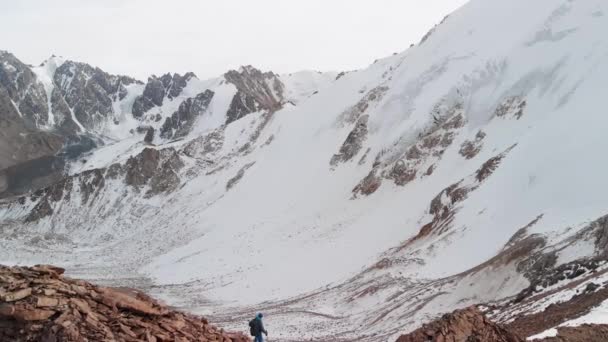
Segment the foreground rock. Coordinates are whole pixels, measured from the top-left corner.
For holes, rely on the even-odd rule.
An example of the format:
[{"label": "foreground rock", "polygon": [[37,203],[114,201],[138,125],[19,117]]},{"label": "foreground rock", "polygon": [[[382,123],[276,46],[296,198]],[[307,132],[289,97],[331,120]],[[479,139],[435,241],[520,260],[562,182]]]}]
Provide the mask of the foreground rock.
[{"label": "foreground rock", "polygon": [[447,314],[432,323],[426,324],[422,327],[411,333],[398,338],[397,342],[418,342],[422,341],[453,342],[485,341],[492,342],[519,342],[524,341],[524,339],[510,332],[504,328],[488,320],[476,307],[471,307],[466,309],[457,311],[451,314]]},{"label": "foreground rock", "polygon": [[144,294],[130,289],[115,289],[98,287],[83,281],[72,280],[62,276],[63,269],[50,266],[12,267],[0,266],[0,341],[145,341],[149,342],[164,341],[250,341],[245,335],[227,333],[210,325],[205,319],[170,310]]},{"label": "foreground rock", "polygon": [[560,327],[557,329],[558,333],[556,337],[549,337],[542,340],[535,340],[533,341],[554,342],[603,342],[608,341],[608,325],[592,325],[587,324],[576,327]]}]

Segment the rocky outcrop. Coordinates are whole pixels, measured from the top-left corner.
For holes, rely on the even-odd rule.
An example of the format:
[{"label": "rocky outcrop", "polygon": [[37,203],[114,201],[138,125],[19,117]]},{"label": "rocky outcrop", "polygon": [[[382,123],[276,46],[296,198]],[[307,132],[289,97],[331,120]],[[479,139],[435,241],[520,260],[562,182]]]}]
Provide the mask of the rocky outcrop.
[{"label": "rocky outcrop", "polygon": [[354,128],[349,134],[340,149],[338,154],[336,154],[332,157],[329,164],[333,167],[337,166],[339,163],[343,163],[351,160],[355,156],[359,153],[363,146],[363,143],[367,137],[368,131],[368,121],[369,117],[365,115],[359,118]]},{"label": "rocky outcrop", "polygon": [[507,98],[498,105],[495,111],[494,116],[501,118],[514,118],[518,120],[523,116],[527,105],[527,101],[519,96],[513,96]]},{"label": "rocky outcrop", "polygon": [[125,98],[128,94],[127,87],[138,82],[130,77],[111,75],[99,69],[86,64],[52,58],[41,65],[39,69],[33,68],[21,62],[10,53],[0,51],[0,170],[5,169],[5,185],[0,193],[0,196],[14,195],[41,188],[58,181],[63,175],[63,167],[67,159],[73,159],[103,142],[93,137],[110,122],[116,122],[115,104]]},{"label": "rocky outcrop", "polygon": [[376,170],[372,170],[364,179],[359,182],[352,191],[353,193],[353,198],[357,198],[357,194],[369,195],[375,192],[381,185],[381,178],[376,174]]},{"label": "rocky outcrop", "polygon": [[[38,221],[53,214],[56,208],[61,207],[61,201],[69,201],[80,200],[79,205],[83,206],[87,205],[91,206],[96,199],[100,196],[108,180],[121,180],[136,192],[144,191],[144,197],[151,197],[159,194],[173,192],[180,184],[181,180],[178,173],[185,166],[178,153],[173,147],[159,150],[147,146],[138,154],[131,157],[123,164],[117,163],[105,168],[94,169],[85,171],[79,174],[66,177],[60,177],[51,185],[36,191],[29,195],[20,197],[17,201],[24,204],[28,199],[35,204],[25,219],[26,223]],[[74,188],[79,190],[73,193]]]},{"label": "rocky outcrop", "polygon": [[[377,182],[379,186],[365,187],[369,191],[363,192],[364,187],[358,186],[352,190],[355,197],[360,194],[369,195],[378,189],[383,178],[391,180],[398,186],[405,186],[418,178],[426,177],[432,174],[435,166],[441,159],[446,151],[454,142],[455,138],[466,122],[463,110],[462,104],[456,103],[443,113],[435,114],[433,122],[424,132],[420,133],[417,140],[413,143],[411,141],[397,142],[395,146],[403,146],[388,154],[381,150],[375,159],[372,172],[378,175]],[[343,114],[342,123],[347,123],[366,109],[371,98],[367,102],[363,102]],[[379,88],[376,96],[382,96],[381,88]],[[361,180],[360,185],[367,181]],[[363,115],[361,119],[367,117]]]},{"label": "rocky outcrop", "polygon": [[345,125],[354,124],[370,107],[379,103],[383,99],[389,88],[385,86],[379,86],[374,88],[369,91],[354,105],[343,112],[339,117],[336,123],[337,127],[341,127]]},{"label": "rocky outcrop", "polygon": [[[538,293],[531,293],[524,289],[529,295],[522,298],[520,293],[515,300],[502,307],[497,308],[497,311],[503,311],[507,316],[497,315],[503,322],[509,315],[512,319],[507,324],[508,329],[524,336],[532,336],[565,323],[572,320],[588,314],[601,303],[608,300],[608,289],[600,279],[602,275],[606,273],[606,269],[587,269],[595,266],[586,262],[577,261],[566,266],[547,271],[547,283],[551,285],[555,279],[551,277],[558,276],[557,283]],[[536,306],[535,303],[541,303],[548,300],[552,305]],[[554,302],[549,299],[553,296],[561,300]],[[582,263],[587,263],[586,267],[576,267]]]},{"label": "rocky outcrop", "polygon": [[180,104],[178,109],[171,117],[167,117],[163,125],[160,129],[160,136],[165,139],[178,138],[187,135],[190,131],[196,119],[204,113],[208,108],[210,103],[215,93],[209,89],[204,92],[199,94],[193,98],[189,98]]},{"label": "rocky outcrop", "polygon": [[584,324],[584,325],[573,327],[557,327],[557,336],[547,338],[540,340],[534,340],[532,341],[555,342],[603,342],[608,341],[608,325]]},{"label": "rocky outcrop", "polygon": [[74,122],[80,130],[95,130],[108,120],[114,120],[113,102],[121,100],[127,95],[126,86],[139,82],[129,77],[111,75],[98,68],[82,63],[67,61],[57,68],[53,77],[54,87],[51,101],[54,114],[59,118],[57,124],[60,129],[69,133],[73,133]]},{"label": "rocky outcrop", "polygon": [[226,81],[232,84],[237,88],[237,92],[234,97],[228,110],[226,122],[227,124],[239,119],[248,114],[260,111],[272,112],[282,108],[284,97],[284,86],[277,75],[271,72],[262,73],[261,71],[250,66],[245,66],[238,71],[232,70],[224,75]]},{"label": "rocky outcrop", "polygon": [[38,128],[49,125],[48,108],[48,102],[44,88],[30,68],[9,53],[0,51],[0,170],[13,166],[26,161],[57,153],[63,144],[63,138],[59,135]]},{"label": "rocky outcrop", "polygon": [[151,186],[146,193],[147,197],[164,192],[169,192],[175,189],[179,185],[180,179],[177,173],[184,165],[176,151],[172,148],[161,150],[150,148],[145,148],[141,153],[128,159],[124,167],[125,177],[125,183],[139,189],[147,185]]},{"label": "rocky outcrop", "polygon": [[423,325],[422,327],[408,334],[398,338],[396,342],[419,342],[423,341],[452,342],[471,342],[475,341],[510,342],[523,342],[524,339],[510,332],[503,327],[490,321],[475,307],[471,307],[466,309],[457,311],[453,313],[445,315],[439,319],[431,323]]},{"label": "rocky outcrop", "polygon": [[483,145],[482,143],[486,136],[484,132],[480,130],[476,135],[474,140],[468,140],[463,143],[458,153],[466,159],[471,159],[475,157],[481,150]]},{"label": "rocky outcrop", "polygon": [[159,302],[136,290],[124,288],[119,289],[99,287],[83,281],[69,279],[63,276],[64,269],[55,267],[38,265],[33,267],[0,267],[0,340],[17,342],[34,341],[148,341],[225,341],[240,342],[249,341],[248,337],[241,334],[228,333],[209,324],[206,319],[171,310]]},{"label": "rocky outcrop", "polygon": [[229,190],[233,188],[244,176],[247,169],[248,169],[256,163],[254,162],[245,165],[238,171],[236,175],[229,180],[226,185],[226,190]]},{"label": "rocky outcrop", "polygon": [[152,108],[160,106],[163,104],[165,97],[171,100],[179,96],[192,78],[197,76],[195,74],[190,72],[182,76],[176,73],[172,75],[168,73],[160,77],[153,76],[149,78],[142,95],[136,98],[132,108],[132,112],[135,117],[141,117]]}]

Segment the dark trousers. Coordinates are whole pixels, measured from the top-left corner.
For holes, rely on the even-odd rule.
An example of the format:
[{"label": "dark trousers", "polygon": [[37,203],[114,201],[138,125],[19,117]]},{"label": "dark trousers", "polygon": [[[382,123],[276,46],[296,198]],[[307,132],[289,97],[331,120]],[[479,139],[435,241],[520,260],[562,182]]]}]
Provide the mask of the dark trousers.
[{"label": "dark trousers", "polygon": [[254,338],[254,342],[263,342],[263,337],[261,332],[260,334],[255,336]]}]

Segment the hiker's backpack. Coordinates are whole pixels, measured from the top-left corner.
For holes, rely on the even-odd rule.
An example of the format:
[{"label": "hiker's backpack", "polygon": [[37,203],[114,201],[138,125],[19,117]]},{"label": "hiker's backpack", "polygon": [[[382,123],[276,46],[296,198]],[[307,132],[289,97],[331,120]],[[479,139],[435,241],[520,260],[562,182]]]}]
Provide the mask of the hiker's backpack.
[{"label": "hiker's backpack", "polygon": [[255,319],[254,319],[249,322],[250,332],[251,336],[256,336],[256,324]]}]

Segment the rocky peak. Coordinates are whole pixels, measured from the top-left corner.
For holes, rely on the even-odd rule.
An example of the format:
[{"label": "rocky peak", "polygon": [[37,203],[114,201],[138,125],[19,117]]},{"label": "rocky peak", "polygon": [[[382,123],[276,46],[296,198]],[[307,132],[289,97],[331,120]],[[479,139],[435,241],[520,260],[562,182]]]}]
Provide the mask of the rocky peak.
[{"label": "rocky peak", "polygon": [[11,102],[14,107],[18,115],[22,118],[25,125],[29,128],[35,128],[47,125],[48,121],[48,112],[47,97],[43,86],[37,79],[36,75],[27,65],[23,63],[13,55],[7,52],[3,52],[0,56],[0,88],[3,88],[0,92],[0,100],[4,103],[4,107],[10,107]]},{"label": "rocky peak", "polygon": [[63,276],[64,270],[54,266],[39,265],[32,267],[0,267],[0,341],[96,341],[100,340],[125,341],[221,341],[241,342],[249,341],[248,337],[241,334],[228,333],[209,324],[206,319],[171,310],[140,291],[126,288],[104,288],[82,281],[70,279]]},{"label": "rocky peak", "polygon": [[192,78],[196,78],[196,74],[189,72],[182,76],[176,73],[172,75],[168,73],[160,77],[154,75],[149,78],[142,95],[137,97],[133,105],[132,112],[135,117],[140,117],[154,107],[162,106],[165,98],[166,97],[171,100],[179,96]]},{"label": "rocky peak", "polygon": [[259,111],[265,111],[270,112],[278,110],[282,107],[284,98],[284,85],[276,74],[269,72],[263,72],[251,66],[243,66],[238,71],[234,70],[227,72],[224,76],[227,82],[233,84],[237,88],[237,92],[232,101],[228,111],[226,123],[234,121],[248,114]]},{"label": "rocky peak", "polygon": [[[22,162],[54,154],[61,148],[62,138],[52,133],[39,128],[49,125],[48,102],[44,87],[37,79],[35,73],[25,64],[8,52],[2,51],[0,55],[0,170],[13,166]],[[7,188],[9,184],[5,184],[4,188]]]},{"label": "rocky peak", "polygon": [[109,118],[114,116],[113,102],[121,100],[128,94],[125,86],[139,82],[131,77],[111,75],[98,68],[82,63],[67,61],[59,66],[56,70],[53,77],[54,89],[51,96],[53,112],[60,117],[65,124],[61,125],[64,130],[73,131],[75,127],[68,121],[72,121],[79,131],[94,130]]}]

